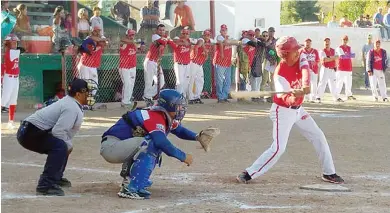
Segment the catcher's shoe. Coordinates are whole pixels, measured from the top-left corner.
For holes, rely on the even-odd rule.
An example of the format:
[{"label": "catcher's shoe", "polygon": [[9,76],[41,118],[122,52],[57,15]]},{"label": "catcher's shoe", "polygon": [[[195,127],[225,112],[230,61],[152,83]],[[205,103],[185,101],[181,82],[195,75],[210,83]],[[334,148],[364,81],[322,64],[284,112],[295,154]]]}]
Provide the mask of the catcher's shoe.
[{"label": "catcher's shoe", "polygon": [[71,187],[72,186],[70,181],[69,180],[65,178],[61,178],[60,182],[59,180],[57,184],[62,187]]},{"label": "catcher's shoe", "polygon": [[344,183],[344,180],[339,176],[335,173],[336,174],[328,175],[324,175],[322,176],[322,180],[326,182],[338,184]]},{"label": "catcher's shoe", "polygon": [[250,181],[252,179],[250,175],[245,171],[243,172],[236,177],[236,179],[238,182],[239,183],[243,183],[247,184],[249,180]]},{"label": "catcher's shoe", "polygon": [[129,190],[127,186],[122,184],[121,189],[117,194],[119,197],[123,198],[127,198],[132,199],[139,200],[146,199],[140,195],[137,191],[133,190]]}]

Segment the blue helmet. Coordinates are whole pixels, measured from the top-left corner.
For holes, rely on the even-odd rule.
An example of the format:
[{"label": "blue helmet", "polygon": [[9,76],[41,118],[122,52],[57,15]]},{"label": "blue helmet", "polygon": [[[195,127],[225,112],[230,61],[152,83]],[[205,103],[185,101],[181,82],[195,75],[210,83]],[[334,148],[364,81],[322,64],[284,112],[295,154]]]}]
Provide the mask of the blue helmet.
[{"label": "blue helmet", "polygon": [[174,112],[176,113],[174,119],[178,120],[182,120],[184,118],[186,111],[186,102],[184,96],[175,90],[171,89],[165,89],[160,91],[159,96],[157,103],[157,106],[159,106],[163,108],[168,112]]}]

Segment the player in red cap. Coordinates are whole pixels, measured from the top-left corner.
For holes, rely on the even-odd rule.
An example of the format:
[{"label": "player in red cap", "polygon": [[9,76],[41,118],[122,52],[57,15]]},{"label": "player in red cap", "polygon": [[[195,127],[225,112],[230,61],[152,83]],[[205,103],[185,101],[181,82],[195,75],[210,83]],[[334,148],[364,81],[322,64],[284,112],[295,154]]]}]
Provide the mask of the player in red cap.
[{"label": "player in red cap", "polygon": [[212,48],[211,31],[207,28],[203,33],[202,38],[198,39],[196,44],[193,48],[191,52],[190,74],[189,93],[189,104],[203,104],[200,96],[203,90],[204,82],[204,78],[203,65],[209,56]]},{"label": "player in red cap", "polygon": [[317,94],[318,71],[318,65],[320,61],[319,54],[317,50],[313,48],[312,47],[312,40],[308,37],[305,41],[305,47],[301,49],[301,53],[305,54],[307,60],[309,64],[310,72],[310,94],[305,97],[306,100],[311,102],[314,103],[315,97]]},{"label": "player in red cap", "polygon": [[377,83],[378,84],[380,92],[381,97],[384,102],[389,102],[387,95],[386,83],[385,76],[385,72],[388,67],[388,62],[387,58],[388,58],[386,50],[381,48],[381,42],[378,38],[375,42],[375,46],[373,50],[370,50],[367,54],[366,65],[367,63],[366,71],[368,72],[372,93],[373,97],[375,101],[378,101]]},{"label": "player in red cap", "polygon": [[125,37],[121,39],[121,43],[119,51],[120,60],[119,63],[119,72],[123,84],[122,91],[122,98],[121,103],[122,107],[128,108],[132,108],[132,104],[131,101],[136,77],[137,51],[137,47],[134,38],[136,32],[131,29],[127,29]]},{"label": "player in red cap", "polygon": [[294,37],[283,37],[278,39],[276,46],[277,55],[282,59],[275,71],[274,78],[276,92],[286,92],[283,94],[276,94],[273,99],[274,102],[270,111],[270,117],[273,122],[273,143],[270,148],[263,153],[253,164],[237,177],[237,182],[246,183],[252,179],[256,178],[268,171],[278,160],[284,152],[286,148],[289,135],[294,123],[300,131],[314,146],[320,161],[322,168],[322,179],[327,182],[336,183],[343,183],[344,181],[341,177],[336,174],[331,153],[326,139],[324,134],[310,115],[306,112],[302,106],[304,95],[310,93],[309,80],[309,65],[304,54],[299,53],[300,46]]},{"label": "player in red cap", "polygon": [[4,64],[2,70],[2,76],[4,71],[4,76],[2,82],[2,96],[1,101],[2,111],[8,108],[9,118],[7,129],[15,129],[14,122],[14,118],[17,102],[19,86],[19,75],[20,71],[19,66],[20,49],[17,49],[17,43],[19,39],[16,35],[10,34],[5,38],[4,47],[5,45]]},{"label": "player in red cap", "polygon": [[352,51],[351,47],[347,45],[349,40],[348,36],[345,35],[342,39],[342,45],[337,48],[338,55],[340,56],[339,59],[336,75],[336,94],[339,96],[341,92],[343,85],[345,85],[345,96],[346,94],[348,100],[356,100],[356,99],[352,94],[352,58],[355,58],[355,53],[352,53]]}]

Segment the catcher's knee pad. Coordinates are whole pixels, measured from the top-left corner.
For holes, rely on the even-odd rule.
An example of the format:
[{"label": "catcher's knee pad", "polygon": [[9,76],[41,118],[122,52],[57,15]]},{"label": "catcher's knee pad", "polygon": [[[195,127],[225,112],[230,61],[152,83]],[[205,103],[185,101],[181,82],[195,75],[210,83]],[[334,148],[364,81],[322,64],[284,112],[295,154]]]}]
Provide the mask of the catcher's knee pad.
[{"label": "catcher's knee pad", "polygon": [[155,167],[157,161],[156,160],[157,156],[154,155],[149,153],[141,152],[138,157],[133,164],[130,170],[130,180],[129,189],[137,190],[144,189],[147,185],[150,176],[152,172]]}]

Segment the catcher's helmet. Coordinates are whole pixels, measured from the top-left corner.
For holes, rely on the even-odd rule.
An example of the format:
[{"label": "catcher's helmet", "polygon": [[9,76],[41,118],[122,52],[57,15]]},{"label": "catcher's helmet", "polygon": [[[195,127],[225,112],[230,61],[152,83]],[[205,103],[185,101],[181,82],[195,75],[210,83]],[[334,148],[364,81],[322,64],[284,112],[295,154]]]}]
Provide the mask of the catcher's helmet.
[{"label": "catcher's helmet", "polygon": [[157,102],[157,106],[159,106],[163,108],[168,112],[174,112],[176,113],[174,119],[178,120],[182,120],[184,118],[186,111],[186,102],[184,96],[175,90],[171,89],[165,89],[160,92],[158,101]]},{"label": "catcher's helmet", "polygon": [[300,46],[296,39],[293,37],[287,36],[285,36],[278,39],[275,46],[276,48],[277,55],[281,58],[286,58],[286,57],[288,53],[296,51],[300,49]]}]

